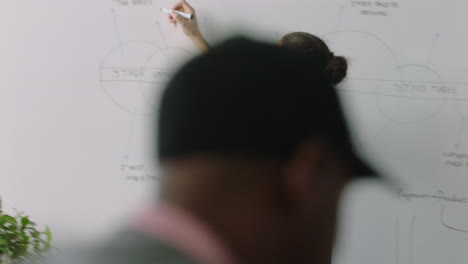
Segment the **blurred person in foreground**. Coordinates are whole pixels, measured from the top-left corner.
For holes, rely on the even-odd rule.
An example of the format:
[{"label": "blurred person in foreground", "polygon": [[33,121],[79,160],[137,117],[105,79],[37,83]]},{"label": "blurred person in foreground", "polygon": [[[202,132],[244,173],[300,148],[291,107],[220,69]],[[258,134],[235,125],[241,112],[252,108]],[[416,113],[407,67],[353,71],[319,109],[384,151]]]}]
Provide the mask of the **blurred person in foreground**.
[{"label": "blurred person in foreground", "polygon": [[160,110],[158,115],[155,151],[163,172],[160,189],[160,200],[137,217],[126,229],[117,234],[107,243],[80,256],[74,263],[151,264],[196,264],[303,263],[330,264],[334,241],[337,206],[342,189],[353,179],[374,175],[371,169],[355,154],[347,126],[334,88],[323,74],[323,63],[302,53],[276,46],[237,38],[226,42],[189,62],[177,73],[162,95]]}]

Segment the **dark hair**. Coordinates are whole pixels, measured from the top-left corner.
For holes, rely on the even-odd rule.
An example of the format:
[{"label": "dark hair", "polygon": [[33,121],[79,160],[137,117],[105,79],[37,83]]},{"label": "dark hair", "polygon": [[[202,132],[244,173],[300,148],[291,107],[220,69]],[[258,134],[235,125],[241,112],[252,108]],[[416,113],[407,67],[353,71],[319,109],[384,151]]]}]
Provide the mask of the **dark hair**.
[{"label": "dark hair", "polygon": [[327,80],[333,85],[339,84],[346,76],[348,66],[346,58],[334,55],[323,40],[311,34],[304,32],[294,32],[286,35],[280,40],[279,45],[284,47],[304,53],[317,61],[323,69],[323,72]]}]

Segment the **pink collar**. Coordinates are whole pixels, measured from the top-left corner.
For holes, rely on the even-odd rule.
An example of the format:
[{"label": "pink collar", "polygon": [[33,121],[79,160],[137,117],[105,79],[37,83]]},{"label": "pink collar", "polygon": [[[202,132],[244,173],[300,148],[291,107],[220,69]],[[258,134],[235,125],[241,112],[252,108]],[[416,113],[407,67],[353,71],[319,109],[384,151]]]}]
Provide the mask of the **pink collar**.
[{"label": "pink collar", "polygon": [[205,264],[234,264],[238,263],[232,255],[222,246],[223,244],[209,228],[195,217],[188,212],[173,206],[161,204],[157,206],[145,211],[137,217],[133,223],[133,228],[137,231],[151,236],[179,250],[193,259]]}]

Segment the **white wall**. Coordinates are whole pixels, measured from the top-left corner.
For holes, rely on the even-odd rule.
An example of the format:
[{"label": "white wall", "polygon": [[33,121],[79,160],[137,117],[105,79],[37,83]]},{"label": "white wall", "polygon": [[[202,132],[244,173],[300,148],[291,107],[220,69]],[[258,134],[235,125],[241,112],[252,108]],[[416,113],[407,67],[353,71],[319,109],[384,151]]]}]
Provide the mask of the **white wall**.
[{"label": "white wall", "polygon": [[[386,190],[378,184],[363,182],[350,187],[343,199],[341,229],[335,263],[425,264],[448,263],[466,263],[468,240],[468,169],[468,40],[465,27],[468,2],[461,0],[396,0],[387,2],[335,0],[296,1],[192,0],[197,9],[201,29],[213,44],[238,31],[272,42],[291,31],[307,31],[324,37],[337,55],[347,55],[351,64],[348,80],[338,88],[353,125],[360,150],[392,177],[401,180],[403,191]],[[51,225],[58,242],[78,238],[90,240],[107,233],[125,220],[125,216],[143,206],[158,184],[154,163],[149,157],[149,113],[156,107],[151,98],[160,91],[175,68],[196,53],[195,48],[181,33],[170,26],[159,8],[172,6],[173,1],[128,0],[129,6],[119,4],[127,1],[63,0],[5,1],[0,10],[0,31],[4,35],[0,45],[0,116],[1,120],[0,155],[0,192],[6,208],[24,210],[40,223]],[[141,182],[127,176],[145,176]]]}]

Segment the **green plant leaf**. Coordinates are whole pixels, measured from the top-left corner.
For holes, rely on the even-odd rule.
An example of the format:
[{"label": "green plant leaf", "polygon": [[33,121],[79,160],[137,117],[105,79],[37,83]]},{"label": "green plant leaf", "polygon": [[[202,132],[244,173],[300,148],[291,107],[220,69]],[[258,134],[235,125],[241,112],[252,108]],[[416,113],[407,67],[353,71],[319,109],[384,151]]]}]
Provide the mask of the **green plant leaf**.
[{"label": "green plant leaf", "polygon": [[18,263],[32,256],[41,256],[51,248],[52,233],[49,227],[46,227],[44,231],[37,229],[35,223],[31,221],[29,217],[22,212],[18,213],[13,217],[0,210],[0,259],[2,256],[13,261],[10,263]]},{"label": "green plant leaf", "polygon": [[5,222],[10,223],[16,225],[17,225],[17,222],[16,218],[13,217],[8,215],[6,215],[4,216]]},{"label": "green plant leaf", "polygon": [[21,219],[21,229],[24,230],[31,222],[27,216],[22,216]]},{"label": "green plant leaf", "polygon": [[2,238],[0,238],[0,249],[4,247],[8,246],[8,244],[7,240],[6,240]]},{"label": "green plant leaf", "polygon": [[32,231],[31,235],[32,237],[37,239],[39,237],[40,233],[39,231],[35,230],[33,231]]},{"label": "green plant leaf", "polygon": [[47,239],[46,240],[47,243],[51,243],[52,239],[52,234],[50,229],[49,226],[46,226],[46,229],[44,233],[45,234]]}]

